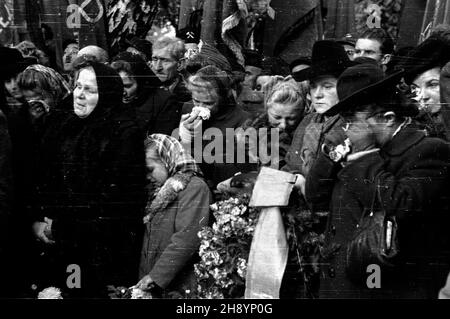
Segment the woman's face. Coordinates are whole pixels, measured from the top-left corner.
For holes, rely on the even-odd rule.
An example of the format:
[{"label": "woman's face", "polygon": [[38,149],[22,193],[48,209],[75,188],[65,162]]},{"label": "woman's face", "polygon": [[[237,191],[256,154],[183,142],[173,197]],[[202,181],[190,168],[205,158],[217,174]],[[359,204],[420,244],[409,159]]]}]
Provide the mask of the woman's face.
[{"label": "woman's face", "polygon": [[312,105],[314,109],[317,113],[322,114],[326,112],[339,102],[336,87],[337,83],[337,79],[332,76],[323,76],[315,79],[310,82],[310,96]]},{"label": "woman's face", "polygon": [[84,118],[90,115],[98,104],[99,98],[98,88],[97,84],[95,71],[92,67],[88,67],[81,70],[79,73],[75,89],[73,93],[74,101],[74,111],[77,116],[81,118]]},{"label": "woman's face", "polygon": [[153,182],[158,186],[162,186],[169,177],[168,171],[157,153],[155,149],[149,149],[146,153],[146,164],[148,172],[147,175],[147,179]]},{"label": "woman's face", "polygon": [[437,67],[424,72],[417,77],[416,77],[411,85],[411,90],[414,95],[413,99],[420,103],[420,108],[428,112],[433,114],[439,112],[441,108],[440,101],[440,84],[439,80],[440,76],[440,69],[441,68]]},{"label": "woman's face", "polygon": [[136,79],[127,73],[123,71],[122,70],[119,74],[122,80],[124,87],[123,102],[124,104],[128,104],[132,102],[137,98],[138,86]]},{"label": "woman's face", "polygon": [[17,100],[20,100],[23,96],[23,95],[17,84],[17,76],[5,81],[4,86],[5,84],[5,88],[10,95]]},{"label": "woman's face", "polygon": [[267,112],[269,121],[272,127],[278,128],[283,131],[292,132],[297,126],[301,118],[301,113],[300,113],[298,105],[292,104],[284,104],[278,103],[268,102],[268,107]]},{"label": "woman's face", "polygon": [[29,112],[33,119],[37,119],[49,112],[54,105],[54,101],[52,96],[47,92],[39,88],[36,88],[32,90],[22,90],[23,97],[27,102],[29,106]]},{"label": "woman's face", "polygon": [[192,86],[190,89],[191,91],[193,103],[195,107],[203,107],[208,108],[211,112],[212,116],[218,113],[219,109],[219,103],[220,99],[218,94],[216,90],[211,87],[210,88],[204,87]]}]

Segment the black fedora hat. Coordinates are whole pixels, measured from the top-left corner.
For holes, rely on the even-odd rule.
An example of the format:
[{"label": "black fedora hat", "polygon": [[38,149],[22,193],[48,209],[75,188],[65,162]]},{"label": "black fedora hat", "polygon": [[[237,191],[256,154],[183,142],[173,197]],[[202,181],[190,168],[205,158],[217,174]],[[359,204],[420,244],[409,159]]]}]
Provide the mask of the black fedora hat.
[{"label": "black fedora hat", "polygon": [[365,104],[390,99],[396,91],[396,85],[403,75],[404,70],[398,70],[394,73],[386,76],[380,67],[371,63],[362,63],[348,68],[342,73],[337,82],[337,93],[339,98],[339,102],[324,114],[331,116],[343,112],[348,111]]},{"label": "black fedora hat", "polygon": [[309,80],[325,75],[332,75],[337,78],[347,67],[354,65],[349,59],[347,54],[343,46],[335,41],[329,40],[321,40],[315,42],[312,50],[311,65],[309,68],[300,71],[293,74],[294,79],[298,82]]}]

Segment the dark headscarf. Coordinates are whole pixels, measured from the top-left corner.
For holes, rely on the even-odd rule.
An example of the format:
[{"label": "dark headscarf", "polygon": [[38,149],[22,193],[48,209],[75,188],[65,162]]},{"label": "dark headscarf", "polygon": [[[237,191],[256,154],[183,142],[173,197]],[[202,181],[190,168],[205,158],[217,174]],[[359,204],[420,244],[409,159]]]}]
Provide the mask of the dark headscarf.
[{"label": "dark headscarf", "polygon": [[162,83],[148,66],[146,62],[138,55],[130,52],[122,52],[113,58],[113,62],[111,63],[111,67],[119,73],[123,71],[127,73],[137,81],[138,89],[138,95],[137,100],[133,103],[137,106],[140,106],[148,97],[152,90],[161,86]]},{"label": "dark headscarf", "polygon": [[95,119],[107,119],[110,114],[117,110],[121,109],[123,93],[123,83],[118,73],[106,64],[88,60],[84,60],[80,58],[74,61],[74,69],[77,70],[75,77],[75,81],[77,80],[81,70],[85,68],[92,67],[95,73],[96,77],[99,97],[97,106],[93,111],[86,119],[92,120]]}]

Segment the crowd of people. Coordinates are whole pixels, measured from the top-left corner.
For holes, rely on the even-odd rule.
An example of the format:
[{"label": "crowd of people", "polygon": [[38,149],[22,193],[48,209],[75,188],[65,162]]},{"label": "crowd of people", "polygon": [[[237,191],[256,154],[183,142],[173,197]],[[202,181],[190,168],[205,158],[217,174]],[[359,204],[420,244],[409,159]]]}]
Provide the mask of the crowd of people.
[{"label": "crowd of people", "polygon": [[[76,40],[64,41],[63,67],[59,69],[37,54],[38,49],[28,40],[13,48],[0,47],[1,78],[4,84],[0,97],[0,223],[3,227],[0,243],[0,296],[10,298],[30,298],[47,286],[60,287],[68,298],[108,298],[108,287],[131,286],[150,291],[154,297],[169,298],[176,292],[196,289],[196,281],[193,266],[198,257],[200,229],[214,222],[209,206],[220,198],[216,186],[238,174],[253,174],[265,165],[296,175],[295,195],[311,213],[320,215],[319,233],[324,236],[327,247],[341,247],[330,260],[323,260],[316,290],[307,295],[319,298],[436,298],[450,271],[450,234],[447,228],[450,214],[450,28],[441,25],[416,47],[398,48],[392,38],[382,29],[369,29],[361,34],[316,41],[310,57],[300,56],[289,64],[278,57],[267,57],[253,50],[244,50],[245,67],[240,66],[217,48],[201,41],[189,29],[175,37],[162,36],[153,43],[134,38],[128,49],[111,58],[106,50],[92,45],[80,49]],[[396,220],[403,261],[395,272],[382,278],[381,289],[369,289],[364,278],[355,278],[348,270],[345,249],[362,217],[375,206]],[[67,285],[70,264],[79,266],[81,279],[75,288]],[[296,292],[306,283],[290,280],[288,299],[301,297]],[[246,134],[249,128],[261,133],[253,145]],[[263,154],[277,154],[267,160]],[[244,149],[245,157],[236,153]]]}]

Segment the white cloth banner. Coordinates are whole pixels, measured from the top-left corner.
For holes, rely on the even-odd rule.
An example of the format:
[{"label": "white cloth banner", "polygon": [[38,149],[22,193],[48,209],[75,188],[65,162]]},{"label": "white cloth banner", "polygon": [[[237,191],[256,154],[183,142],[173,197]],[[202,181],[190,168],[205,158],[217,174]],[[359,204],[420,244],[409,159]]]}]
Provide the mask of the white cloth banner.
[{"label": "white cloth banner", "polygon": [[288,246],[284,226],[279,207],[270,207],[266,208],[262,208],[252,241],[247,268],[245,298],[248,299],[278,299],[280,288],[288,257]]}]

